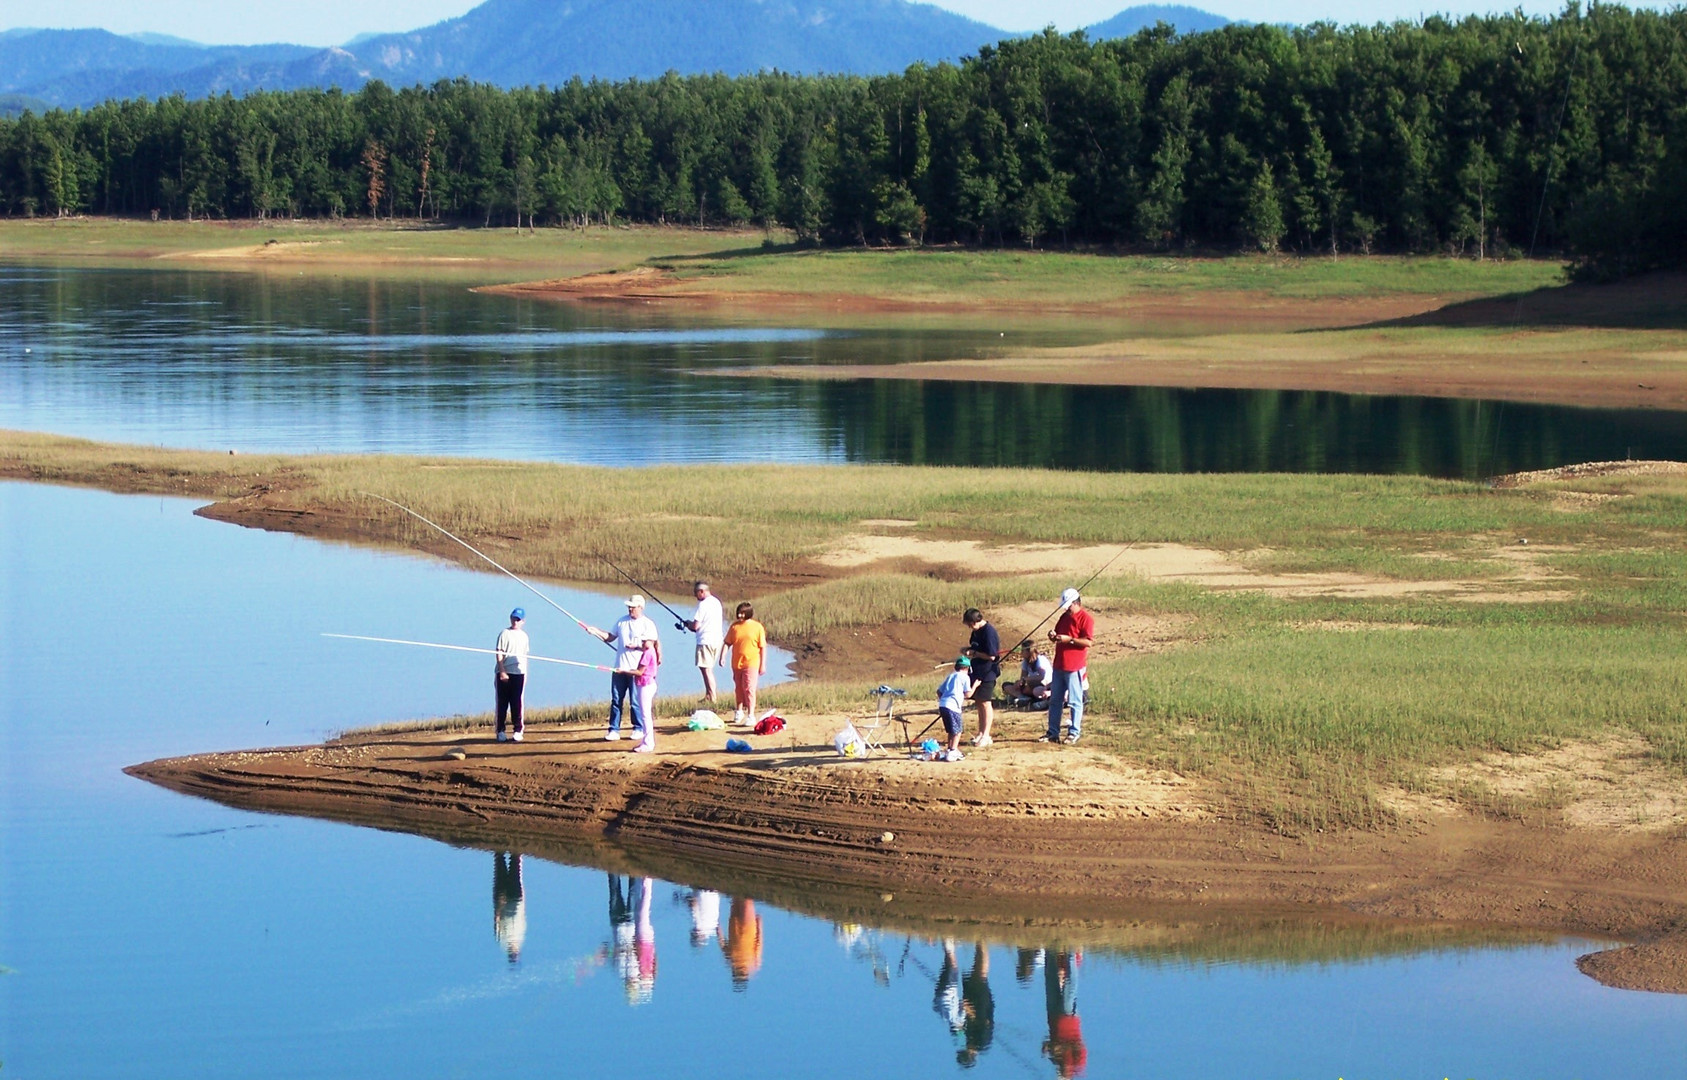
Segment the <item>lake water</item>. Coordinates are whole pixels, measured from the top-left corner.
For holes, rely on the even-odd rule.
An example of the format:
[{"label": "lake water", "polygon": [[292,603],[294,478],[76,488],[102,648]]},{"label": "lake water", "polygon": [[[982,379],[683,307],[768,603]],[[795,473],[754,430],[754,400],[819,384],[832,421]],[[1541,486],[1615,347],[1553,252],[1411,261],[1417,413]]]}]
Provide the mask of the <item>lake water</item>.
[{"label": "lake water", "polygon": [[857,380],[819,382],[709,377],[709,369],[784,363],[871,363],[954,358],[1007,348],[1091,342],[1109,331],[1081,320],[975,329],[778,329],[619,307],[582,307],[470,293],[459,285],[201,272],[0,267],[0,426],[159,445],[254,451],[382,451],[616,464],[748,460],[1013,465],[1136,471],[1319,471],[1405,473],[1472,478],[1591,460],[1687,457],[1687,417],[1680,413],[1303,392],[1192,390]]},{"label": "lake water", "polygon": [[[255,814],[173,794],[121,774],[121,765],[180,752],[314,741],[346,725],[486,708],[485,659],[320,638],[323,630],[484,645],[512,604],[528,602],[536,648],[588,660],[601,648],[508,581],[426,560],[248,530],[191,517],[192,502],[0,482],[0,997],[0,1075],[23,1078],[242,1077],[720,1076],[1469,1077],[1683,1076],[1687,1057],[1687,998],[1604,989],[1573,968],[1584,942],[1294,925],[1166,939],[1152,926],[950,928],[951,945],[915,911],[887,930],[820,897],[780,905],[790,890],[608,873],[640,866],[638,856],[601,847],[583,866],[525,855],[310,819]],[[601,694],[600,675],[559,668],[535,674],[536,705]],[[556,590],[563,604],[595,622],[616,614],[614,598]],[[688,691],[684,668],[663,686]]]},{"label": "lake water", "polygon": [[[0,1077],[437,1077],[642,1072],[660,1076],[985,1076],[1518,1077],[1687,1076],[1687,999],[1603,989],[1573,968],[1586,942],[1294,918],[1214,925],[1201,910],[1166,923],[965,925],[962,912],[924,912],[739,878],[605,844],[558,846],[541,838],[407,835],[318,820],[255,814],[173,794],[122,775],[121,766],[167,754],[315,741],[343,727],[487,708],[485,658],[321,638],[332,631],[485,646],[515,603],[528,607],[536,651],[591,661],[603,649],[510,581],[427,560],[241,529],[192,517],[192,503],[0,482]],[[476,297],[455,287],[195,273],[33,269],[0,271],[0,426],[140,442],[250,450],[387,450],[623,464],[691,460],[936,461],[1159,469],[1370,469],[1470,476],[1591,458],[1684,455],[1677,416],[1305,394],[1259,394],[710,379],[689,372],[719,365],[938,358],[1052,339],[998,332],[772,330]],[[529,692],[535,706],[602,697],[601,674],[541,667]],[[589,620],[618,615],[615,598],[557,589],[552,594]],[[605,433],[630,424],[641,434],[631,451]],[[662,692],[690,691],[683,665]]]}]

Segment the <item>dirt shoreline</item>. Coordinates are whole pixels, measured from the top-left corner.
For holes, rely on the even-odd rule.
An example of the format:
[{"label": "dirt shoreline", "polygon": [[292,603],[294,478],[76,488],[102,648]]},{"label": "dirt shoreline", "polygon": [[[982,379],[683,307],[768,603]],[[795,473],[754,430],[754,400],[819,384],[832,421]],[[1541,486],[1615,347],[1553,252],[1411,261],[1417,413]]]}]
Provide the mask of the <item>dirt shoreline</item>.
[{"label": "dirt shoreline", "polygon": [[791,729],[745,756],[724,754],[720,732],[687,733],[664,721],[661,753],[647,757],[603,741],[598,726],[535,726],[524,744],[496,744],[483,732],[414,731],[358,733],[317,746],[195,755],[134,765],[129,773],[177,791],[255,810],[319,816],[412,832],[468,838],[512,835],[562,848],[609,843],[709,875],[757,881],[794,896],[818,889],[865,917],[929,919],[932,911],[982,913],[1010,923],[1137,917],[1147,908],[1175,921],[1276,918],[1404,920],[1425,932],[1480,926],[1589,935],[1637,944],[1583,957],[1581,970],[1607,985],[1687,994],[1687,835],[1542,826],[1461,816],[1391,831],[1285,837],[1228,814],[1221,798],[1184,777],[1128,766],[1083,749],[1032,743],[1035,717],[1006,720],[1003,741],[956,764],[920,763],[890,755],[860,763],[837,758],[826,741],[842,716],[793,717]]},{"label": "dirt shoreline", "polygon": [[[482,287],[480,292],[579,303],[674,306],[782,318],[930,314],[1115,319],[1199,329],[1197,339],[1134,337],[1092,345],[955,360],[883,364],[793,365],[699,371],[712,376],[837,380],[868,379],[1303,391],[1465,398],[1554,405],[1687,410],[1687,366],[1679,361],[1680,312],[1687,303],[1687,275],[1663,274],[1610,286],[1571,285],[1513,297],[1468,298],[1425,294],[1292,298],[1261,292],[1202,290],[1130,293],[1105,301],[1066,303],[1033,300],[906,297],[851,293],[775,292],[745,289],[645,266],[636,270]],[[1500,332],[1450,349],[1446,338],[1400,338],[1413,331]],[[1618,333],[1592,342],[1577,337],[1593,330],[1661,331],[1644,347]],[[1297,331],[1366,330],[1368,337],[1324,341]]]}]

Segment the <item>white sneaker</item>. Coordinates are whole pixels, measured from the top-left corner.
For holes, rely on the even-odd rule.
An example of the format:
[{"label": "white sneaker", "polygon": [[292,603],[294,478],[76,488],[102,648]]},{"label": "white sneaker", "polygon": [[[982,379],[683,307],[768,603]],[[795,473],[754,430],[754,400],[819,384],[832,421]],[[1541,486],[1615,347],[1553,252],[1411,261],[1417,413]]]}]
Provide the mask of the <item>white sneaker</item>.
[{"label": "white sneaker", "polygon": [[957,762],[963,760],[963,753],[957,749],[949,749],[942,755],[942,760],[946,762]]},{"label": "white sneaker", "polygon": [[734,720],[735,724],[742,726],[746,724],[746,712],[742,709],[736,709],[734,715]]},{"label": "white sneaker", "polygon": [[523,741],[524,737],[523,733],[519,731],[515,731],[510,734],[510,741],[519,743]]},{"label": "white sneaker", "polygon": [[605,736],[605,741],[620,741],[622,737],[618,731],[610,731]]},{"label": "white sneaker", "polygon": [[993,738],[988,734],[980,734],[972,740],[974,745],[981,748],[993,745]]}]

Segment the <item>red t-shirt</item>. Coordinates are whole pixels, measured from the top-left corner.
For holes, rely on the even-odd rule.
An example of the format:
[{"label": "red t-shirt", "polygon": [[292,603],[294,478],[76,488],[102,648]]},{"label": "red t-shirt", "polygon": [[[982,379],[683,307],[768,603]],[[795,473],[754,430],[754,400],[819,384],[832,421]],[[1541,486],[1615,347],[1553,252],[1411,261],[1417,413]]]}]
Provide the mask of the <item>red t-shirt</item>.
[{"label": "red t-shirt", "polygon": [[[1069,609],[1060,616],[1055,625],[1054,632],[1058,635],[1072,636],[1093,640],[1095,622],[1090,612],[1084,609]],[[1053,664],[1055,670],[1073,672],[1081,670],[1087,666],[1087,648],[1057,642],[1054,649]]]}]

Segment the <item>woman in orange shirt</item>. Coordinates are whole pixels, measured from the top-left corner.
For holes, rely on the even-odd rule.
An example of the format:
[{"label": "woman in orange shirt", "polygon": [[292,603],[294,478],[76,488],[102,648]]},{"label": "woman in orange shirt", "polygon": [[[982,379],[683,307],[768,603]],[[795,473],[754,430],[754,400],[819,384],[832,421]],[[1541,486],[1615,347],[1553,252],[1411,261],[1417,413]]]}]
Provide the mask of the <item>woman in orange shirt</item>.
[{"label": "woman in orange shirt", "polygon": [[748,601],[737,605],[734,624],[726,631],[723,644],[730,650],[736,701],[735,719],[739,724],[754,723],[758,678],[766,672],[767,639],[764,627],[754,619],[753,607]]}]

